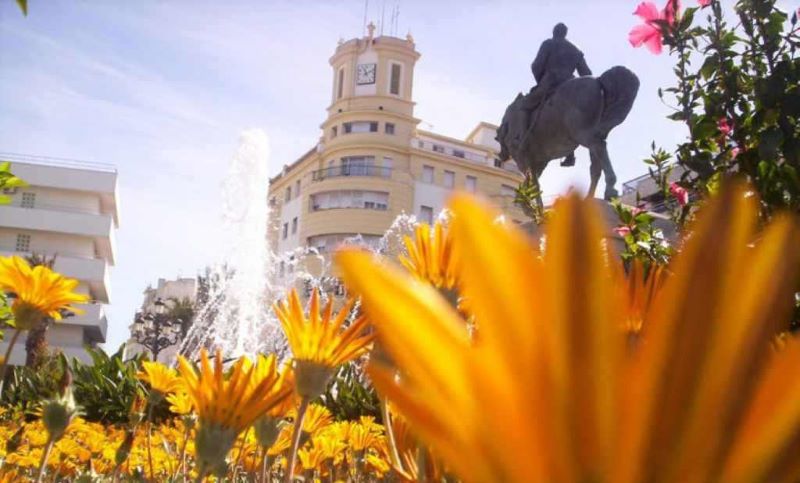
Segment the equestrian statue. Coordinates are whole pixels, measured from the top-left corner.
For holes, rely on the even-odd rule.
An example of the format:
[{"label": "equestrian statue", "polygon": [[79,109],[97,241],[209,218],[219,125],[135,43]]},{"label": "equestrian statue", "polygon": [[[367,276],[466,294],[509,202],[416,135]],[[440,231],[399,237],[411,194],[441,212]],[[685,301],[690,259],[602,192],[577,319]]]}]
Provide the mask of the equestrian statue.
[{"label": "equestrian statue", "polygon": [[553,37],[543,42],[531,67],[537,85],[526,95],[520,93],[507,109],[496,137],[501,146],[500,162],[513,158],[528,179],[537,182],[548,163],[553,159],[564,158],[561,166],[573,166],[575,162],[574,151],[579,145],[589,149],[591,164],[590,170],[591,180],[587,197],[594,197],[600,175],[604,173],[605,187],[604,199],[609,200],[619,195],[615,188],[616,179],[606,147],[606,139],[611,129],[623,122],[631,109],[639,88],[639,81],[636,75],[625,67],[617,66],[611,68],[597,78],[593,77],[582,52],[566,39],[567,28],[562,22],[553,28]]}]

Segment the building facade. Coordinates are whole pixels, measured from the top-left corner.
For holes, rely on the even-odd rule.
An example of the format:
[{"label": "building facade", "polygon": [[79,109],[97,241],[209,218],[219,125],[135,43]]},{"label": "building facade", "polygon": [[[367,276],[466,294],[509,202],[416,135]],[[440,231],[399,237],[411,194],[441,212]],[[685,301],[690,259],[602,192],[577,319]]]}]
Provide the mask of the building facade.
[{"label": "building facade", "polygon": [[270,202],[273,220],[269,239],[272,250],[278,254],[304,247],[314,247],[321,253],[329,253],[344,240],[359,234],[365,243],[377,242],[400,214],[413,214],[421,221],[432,222],[445,205],[450,194],[457,190],[476,192],[496,204],[515,222],[522,222],[525,216],[513,203],[516,188],[523,179],[514,162],[500,163],[497,159],[499,144],[494,140],[496,126],[481,121],[465,139],[456,139],[420,129],[420,120],[414,117],[413,78],[415,63],[420,56],[411,37],[403,39],[387,36],[374,37],[370,28],[370,35],[341,42],[330,60],[332,71],[331,101],[318,143],[296,161],[270,180]]},{"label": "building facade", "polygon": [[[54,270],[81,282],[76,290],[89,295],[91,303],[78,306],[84,313],[69,317],[49,328],[46,339],[51,349],[59,350],[67,356],[91,361],[83,347],[105,342],[108,324],[103,305],[110,303],[110,268],[114,265],[116,256],[115,233],[119,223],[116,170],[114,166],[53,158],[0,154],[0,159],[10,161],[12,173],[27,182],[28,186],[3,190],[13,200],[7,205],[0,205],[0,256],[29,256],[33,254],[55,259]],[[24,333],[16,345],[10,359],[11,364],[20,364],[25,362]],[[5,344],[0,341],[0,351],[6,351]]]},{"label": "building facade", "polygon": [[[165,304],[168,311],[175,303],[179,303],[195,305],[197,301],[197,294],[198,284],[196,278],[178,278],[174,280],[166,280],[161,277],[155,287],[150,286],[145,289],[142,305],[137,317],[142,314],[157,313],[157,300]],[[139,344],[135,336],[135,323],[129,326],[131,335],[126,344],[126,357],[131,357],[149,350]],[[162,350],[157,357],[159,361],[167,363],[175,360],[181,341]]]}]

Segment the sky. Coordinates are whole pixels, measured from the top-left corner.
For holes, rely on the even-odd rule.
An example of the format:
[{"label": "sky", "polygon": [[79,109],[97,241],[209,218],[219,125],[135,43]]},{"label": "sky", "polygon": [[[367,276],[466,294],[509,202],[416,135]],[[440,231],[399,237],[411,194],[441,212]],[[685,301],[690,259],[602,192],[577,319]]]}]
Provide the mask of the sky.
[{"label": "sky", "polygon": [[[222,250],[220,186],[244,129],[261,128],[270,139],[270,174],[293,162],[317,142],[330,98],[333,75],[328,62],[339,40],[362,35],[365,1],[190,1],[30,0],[27,18],[9,0],[0,2],[0,151],[76,159],[113,164],[118,170],[121,219],[117,235],[118,260],[112,271],[107,349],[114,349],[128,337],[128,326],[141,303],[143,290],[161,278],[196,275],[203,267],[219,261]],[[672,59],[629,46],[626,33],[639,21],[632,15],[636,0],[417,1],[369,0],[366,17],[379,24],[383,8],[387,33],[391,9],[399,3],[398,37],[411,33],[421,54],[414,73],[415,115],[423,120],[421,128],[461,139],[480,121],[498,123],[509,101],[533,84],[529,66],[541,42],[550,36],[554,24],[560,21],[570,26],[569,38],[582,49],[596,75],[614,65],[626,65],[641,77],[639,96],[627,121],[610,134],[608,148],[620,182],[647,172],[641,160],[649,155],[651,141],[671,149],[686,136],[682,125],[665,119],[671,109],[660,102],[655,91],[673,83]],[[579,149],[577,167],[566,169],[553,162],[542,180],[546,194],[588,184],[588,153]]]}]

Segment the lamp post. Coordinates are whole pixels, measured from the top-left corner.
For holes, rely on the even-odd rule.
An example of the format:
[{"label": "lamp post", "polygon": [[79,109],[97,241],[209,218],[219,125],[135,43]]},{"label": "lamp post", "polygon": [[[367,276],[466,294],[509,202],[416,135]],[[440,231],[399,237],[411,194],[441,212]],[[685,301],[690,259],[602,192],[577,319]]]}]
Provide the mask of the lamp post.
[{"label": "lamp post", "polygon": [[178,318],[171,318],[167,310],[166,304],[158,297],[153,304],[155,308],[152,312],[137,313],[132,330],[133,339],[139,344],[147,349],[152,355],[153,360],[157,362],[159,354],[162,350],[177,344],[183,335],[181,330],[182,320]]}]

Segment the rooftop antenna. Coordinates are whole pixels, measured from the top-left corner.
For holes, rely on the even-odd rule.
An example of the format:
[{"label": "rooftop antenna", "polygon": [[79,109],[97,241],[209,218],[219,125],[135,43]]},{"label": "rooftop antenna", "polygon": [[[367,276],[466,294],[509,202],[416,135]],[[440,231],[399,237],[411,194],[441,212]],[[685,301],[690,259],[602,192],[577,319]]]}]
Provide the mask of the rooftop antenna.
[{"label": "rooftop antenna", "polygon": [[379,30],[379,36],[383,36],[384,22],[385,4],[385,0],[383,0],[381,8],[381,20]]},{"label": "rooftop antenna", "polygon": [[399,26],[400,6],[400,1],[398,0],[397,4],[396,4],[395,25],[395,35],[398,35],[399,30]]},{"label": "rooftop antenna", "polygon": [[367,24],[368,10],[369,0],[365,0],[364,9],[363,21],[362,30],[362,36],[366,35]]}]

